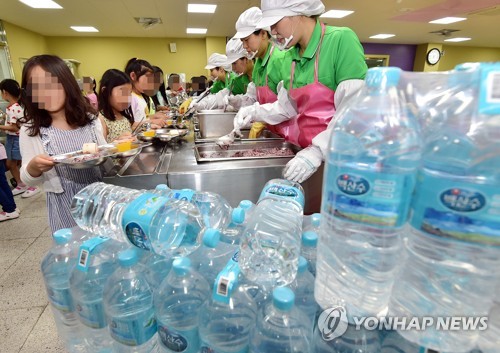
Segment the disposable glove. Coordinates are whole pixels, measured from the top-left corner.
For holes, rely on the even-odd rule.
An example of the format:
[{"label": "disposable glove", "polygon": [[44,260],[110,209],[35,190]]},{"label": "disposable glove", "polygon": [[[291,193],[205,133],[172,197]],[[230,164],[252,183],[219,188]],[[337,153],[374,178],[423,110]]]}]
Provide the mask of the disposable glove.
[{"label": "disposable glove", "polygon": [[189,98],[183,102],[179,108],[179,113],[181,114],[185,114],[189,109],[193,100],[193,98]]},{"label": "disposable glove", "polygon": [[243,95],[231,95],[226,97],[226,104],[227,106],[226,111],[237,111],[242,108],[254,104],[257,100],[257,90],[255,85],[253,82],[249,82],[247,89],[247,92]]},{"label": "disposable glove", "polygon": [[197,110],[204,110],[221,109],[225,107],[225,97],[229,95],[229,89],[226,88],[214,94],[210,95],[203,99],[199,102],[195,101],[192,103],[192,107]]},{"label": "disposable glove", "polygon": [[320,148],[313,145],[311,145],[306,148],[298,152],[294,158],[287,163],[284,169],[284,178],[296,182],[301,183],[308,179],[320,166],[323,159],[323,155]]}]

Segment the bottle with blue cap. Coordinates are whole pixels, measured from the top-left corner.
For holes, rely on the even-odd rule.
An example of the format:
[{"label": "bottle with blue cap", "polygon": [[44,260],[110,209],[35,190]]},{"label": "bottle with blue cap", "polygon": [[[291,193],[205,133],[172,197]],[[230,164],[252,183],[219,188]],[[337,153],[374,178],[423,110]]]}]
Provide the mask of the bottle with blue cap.
[{"label": "bottle with blue cap", "polygon": [[[291,284],[290,287],[294,292],[295,296],[295,305],[299,308],[308,316],[311,322],[315,323],[319,307],[314,297],[314,286],[315,278],[309,270],[307,261],[302,255],[299,259],[298,273],[295,279]],[[311,327],[312,332],[313,327]]]},{"label": "bottle with blue cap", "polygon": [[[459,66],[450,76],[450,85],[458,85],[458,89],[450,87],[449,103],[438,112],[437,127],[429,130],[424,137],[422,160],[413,202],[406,245],[407,259],[395,283],[390,303],[390,315],[398,317],[419,317],[431,315],[435,317],[487,317],[497,295],[498,273],[500,262],[500,141],[500,102],[497,98],[500,85],[500,63],[482,63],[478,65]],[[454,352],[470,350],[476,345],[480,334],[479,330],[429,330],[409,330],[398,332],[407,340],[439,351]]]},{"label": "bottle with blue cap", "polygon": [[287,287],[278,287],[273,290],[273,300],[259,314],[257,318],[257,323],[250,337],[250,353],[265,353],[269,352],[278,353],[307,352],[311,352],[312,323],[305,313],[295,305],[295,296],[293,291]]},{"label": "bottle with blue cap", "polygon": [[312,275],[315,276],[316,274],[317,249],[318,237],[319,237],[317,232],[312,230],[302,232],[301,245],[301,256],[306,259],[308,268]]},{"label": "bottle with blue cap", "polygon": [[110,334],[113,340],[113,351],[123,353],[157,353],[157,328],[153,303],[153,289],[146,278],[145,269],[139,262],[139,250],[131,247],[122,251],[118,255],[118,267],[108,279],[104,288],[103,300]]},{"label": "bottle with blue cap", "polygon": [[392,67],[368,69],[365,86],[344,110],[340,111],[333,129],[326,157],[321,214],[321,225],[318,244],[315,295],[317,301],[323,309],[338,305],[344,306],[351,323],[353,316],[377,316],[386,314],[394,278],[401,265],[403,232],[407,219],[421,154],[421,143],[418,121],[409,109],[398,89],[401,69]]},{"label": "bottle with blue cap", "polygon": [[64,343],[67,350],[72,353],[85,351],[85,345],[81,333],[81,326],[70,290],[70,276],[77,262],[77,248],[73,241],[73,235],[71,229],[60,229],[53,234],[54,245],[46,254],[41,263],[41,271],[44,280],[48,298],[53,314],[59,336]]},{"label": "bottle with blue cap", "polygon": [[117,261],[117,256],[125,247],[124,243],[121,243],[109,238],[99,236],[87,240],[80,247],[77,259],[77,263],[71,274],[70,281],[70,289],[71,293],[79,320],[82,325],[81,335],[85,342],[88,352],[104,353],[108,353],[112,351],[113,341],[108,330],[108,325],[103,303],[103,293],[106,282],[118,266]]},{"label": "bottle with blue cap", "polygon": [[202,245],[195,251],[189,255],[194,269],[200,273],[207,281],[211,288],[213,285],[217,276],[238,249],[237,245],[221,241],[221,232],[216,229],[209,228],[204,231],[202,241]]},{"label": "bottle with blue cap", "polygon": [[261,284],[271,289],[276,286],[283,286],[291,283],[296,276],[300,251],[304,201],[304,193],[300,184],[282,179],[273,179],[266,183],[250,219],[246,225],[240,244],[240,258],[239,262],[242,273],[251,281]]},{"label": "bottle with blue cap", "polygon": [[167,353],[175,352],[194,353],[198,353],[200,348],[199,331],[198,333],[199,321],[199,311],[210,295],[210,288],[208,283],[193,267],[190,259],[186,257],[181,257],[174,260],[172,270],[162,283],[155,295],[154,301],[158,327],[158,331],[159,351]]}]

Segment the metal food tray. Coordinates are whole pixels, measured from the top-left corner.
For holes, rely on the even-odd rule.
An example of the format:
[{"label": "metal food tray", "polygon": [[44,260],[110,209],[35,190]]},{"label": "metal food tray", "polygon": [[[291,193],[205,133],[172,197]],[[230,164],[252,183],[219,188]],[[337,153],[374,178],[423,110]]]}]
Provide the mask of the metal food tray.
[{"label": "metal food tray", "polygon": [[[298,147],[288,142],[276,141],[269,142],[267,141],[252,141],[237,143],[230,145],[228,149],[223,149],[215,144],[203,144],[194,146],[195,155],[197,162],[233,161],[259,159],[282,158],[293,158],[298,150]],[[235,153],[244,153],[245,151],[254,150],[264,151],[268,150],[271,154],[260,156],[234,156]],[[277,148],[283,151],[287,149],[291,150],[292,154],[284,155],[273,155],[270,151]],[[208,153],[217,154],[213,157],[205,157],[203,155]]]}]

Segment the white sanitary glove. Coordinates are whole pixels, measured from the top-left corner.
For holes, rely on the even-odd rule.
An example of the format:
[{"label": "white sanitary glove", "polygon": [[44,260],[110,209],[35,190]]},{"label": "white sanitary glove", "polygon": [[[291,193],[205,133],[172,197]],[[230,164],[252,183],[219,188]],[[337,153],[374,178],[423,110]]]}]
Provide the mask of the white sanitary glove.
[{"label": "white sanitary glove", "polygon": [[287,163],[284,169],[284,178],[296,182],[301,183],[308,179],[320,166],[323,159],[323,155],[320,149],[313,145],[311,145],[306,148],[298,152],[294,158]]},{"label": "white sanitary glove", "polygon": [[193,101],[190,106],[197,110],[204,110],[221,109],[225,107],[225,100],[229,93],[229,89],[225,88],[215,94],[212,94],[204,98],[200,102],[196,101]]},{"label": "white sanitary glove", "polygon": [[257,100],[257,90],[255,84],[252,82],[250,82],[247,88],[247,92],[243,95],[231,95],[226,97],[226,103],[227,107],[226,110],[231,111],[237,111],[242,108],[254,104]]},{"label": "white sanitary glove", "polygon": [[254,122],[263,122],[272,125],[276,125],[292,118],[298,114],[296,104],[289,96],[287,91],[283,86],[282,80],[278,85],[278,99],[276,102],[263,104],[255,103],[253,105],[241,108],[235,117],[234,124],[235,132],[238,133],[241,128],[248,127]]}]

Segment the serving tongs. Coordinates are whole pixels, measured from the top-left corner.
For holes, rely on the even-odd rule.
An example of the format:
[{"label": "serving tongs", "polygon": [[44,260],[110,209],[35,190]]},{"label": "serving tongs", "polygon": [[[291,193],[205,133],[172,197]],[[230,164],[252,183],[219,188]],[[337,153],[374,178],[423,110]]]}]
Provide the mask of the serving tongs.
[{"label": "serving tongs", "polygon": [[[196,101],[197,102],[199,102],[210,94],[210,90],[211,88],[209,87],[200,95]],[[190,107],[192,108],[188,108],[184,114],[182,114],[183,119],[185,116],[191,114],[194,109],[194,107]]]}]

